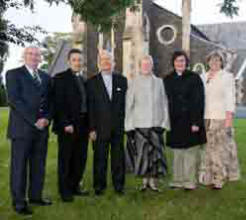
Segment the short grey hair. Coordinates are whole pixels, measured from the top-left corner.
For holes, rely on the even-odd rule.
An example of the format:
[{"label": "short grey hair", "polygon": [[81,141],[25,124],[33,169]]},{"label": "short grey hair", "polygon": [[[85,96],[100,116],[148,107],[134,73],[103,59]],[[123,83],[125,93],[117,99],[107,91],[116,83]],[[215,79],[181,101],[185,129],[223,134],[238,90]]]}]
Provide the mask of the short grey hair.
[{"label": "short grey hair", "polygon": [[147,54],[147,55],[142,56],[142,58],[140,60],[139,64],[140,66],[143,60],[148,60],[152,66],[153,69],[154,65],[154,62],[152,56]]},{"label": "short grey hair", "polygon": [[23,61],[24,59],[28,49],[38,49],[40,52],[40,57],[42,57],[41,51],[40,47],[39,47],[35,45],[30,45],[28,46],[23,49],[22,56],[21,57]]},{"label": "short grey hair", "polygon": [[219,57],[221,61],[221,68],[223,69],[225,65],[225,58],[222,51],[218,50],[215,50],[211,52],[207,55],[206,60],[206,62],[209,63],[211,59],[215,57]]}]

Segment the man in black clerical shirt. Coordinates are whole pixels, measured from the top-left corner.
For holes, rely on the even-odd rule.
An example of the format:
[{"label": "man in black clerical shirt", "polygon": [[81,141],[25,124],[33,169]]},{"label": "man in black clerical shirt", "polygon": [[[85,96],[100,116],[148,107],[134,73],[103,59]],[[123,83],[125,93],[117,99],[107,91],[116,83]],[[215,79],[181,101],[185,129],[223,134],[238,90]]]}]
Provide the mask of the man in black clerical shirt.
[{"label": "man in black clerical shirt", "polygon": [[61,198],[64,202],[69,202],[73,201],[74,196],[78,195],[83,196],[89,193],[80,189],[80,183],[85,169],[87,156],[88,136],[87,109],[87,102],[85,84],[86,82],[85,77],[82,71],[83,63],[82,54],[80,50],[76,49],[72,49],[68,54],[68,63],[70,68],[63,72],[56,74],[53,80],[53,91],[54,117],[53,130],[58,136],[58,181],[59,191]]}]

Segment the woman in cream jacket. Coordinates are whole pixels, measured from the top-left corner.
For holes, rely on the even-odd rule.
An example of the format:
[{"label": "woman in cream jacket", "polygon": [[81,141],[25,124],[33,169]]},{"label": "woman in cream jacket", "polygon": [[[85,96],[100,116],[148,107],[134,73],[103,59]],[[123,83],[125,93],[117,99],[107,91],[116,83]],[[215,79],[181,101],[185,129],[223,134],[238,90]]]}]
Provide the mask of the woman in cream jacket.
[{"label": "woman in cream jacket", "polygon": [[221,189],[225,180],[227,179],[232,180],[236,180],[239,178],[239,174],[237,154],[237,148],[235,142],[231,141],[233,122],[233,117],[235,110],[235,81],[232,73],[229,73],[223,70],[224,62],[224,58],[222,53],[218,51],[213,51],[207,58],[209,69],[207,73],[202,76],[205,87],[205,117],[207,140],[207,144],[205,150],[204,166],[205,170],[205,174],[203,177],[202,182],[207,185],[211,185],[215,189]]}]

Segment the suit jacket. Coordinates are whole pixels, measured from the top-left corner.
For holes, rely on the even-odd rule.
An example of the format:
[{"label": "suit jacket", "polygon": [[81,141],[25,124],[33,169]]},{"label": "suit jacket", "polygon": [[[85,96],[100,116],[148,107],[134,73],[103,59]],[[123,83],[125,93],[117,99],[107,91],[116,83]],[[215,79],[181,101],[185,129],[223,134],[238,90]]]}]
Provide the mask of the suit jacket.
[{"label": "suit jacket", "polygon": [[87,91],[88,96],[89,118],[89,126],[90,130],[96,130],[98,138],[107,139],[111,137],[112,132],[116,133],[120,135],[123,134],[124,130],[125,107],[125,103],[127,87],[127,80],[124,76],[114,73],[112,75],[112,100],[110,100],[109,96],[106,89],[101,73],[100,73],[88,80]]},{"label": "suit jacket", "polygon": [[[39,76],[41,80],[41,85],[37,85],[30,74],[25,66],[23,66],[18,68],[7,71],[6,76],[6,82],[7,90],[8,102],[10,106],[10,111],[8,128],[7,137],[12,139],[19,138],[29,138],[33,133],[41,132],[35,126],[35,124],[39,118],[45,118],[51,121],[51,113],[50,96],[49,98],[51,83],[49,75],[39,69]],[[48,131],[47,127],[44,131]]]},{"label": "suit jacket", "polygon": [[[204,89],[202,81],[197,73],[186,70],[181,77],[175,72],[173,72],[164,79],[166,92],[168,99],[169,106],[170,124],[170,132],[167,133],[167,145],[168,145],[174,148],[187,148],[198,145],[206,143],[206,137],[204,125]],[[191,126],[193,125],[199,126],[200,129],[199,132],[191,133]]]},{"label": "suit jacket", "polygon": [[[54,115],[53,130],[55,133],[59,132],[64,131],[64,127],[71,125],[78,127],[80,124],[81,110],[82,98],[83,98],[79,87],[76,81],[76,76],[73,74],[71,69],[67,69],[66,71],[56,74],[53,79],[52,88],[52,98],[54,106]],[[82,78],[85,88],[86,93],[86,81]],[[84,127],[89,127],[86,123]]]}]

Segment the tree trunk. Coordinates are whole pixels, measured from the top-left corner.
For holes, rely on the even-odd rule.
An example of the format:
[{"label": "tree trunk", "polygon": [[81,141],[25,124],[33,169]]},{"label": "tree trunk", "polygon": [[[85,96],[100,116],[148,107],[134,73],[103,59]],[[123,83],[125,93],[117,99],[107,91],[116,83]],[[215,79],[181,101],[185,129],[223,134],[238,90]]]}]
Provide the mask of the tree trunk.
[{"label": "tree trunk", "polygon": [[190,43],[191,25],[191,0],[182,0],[182,48],[190,57]]}]

